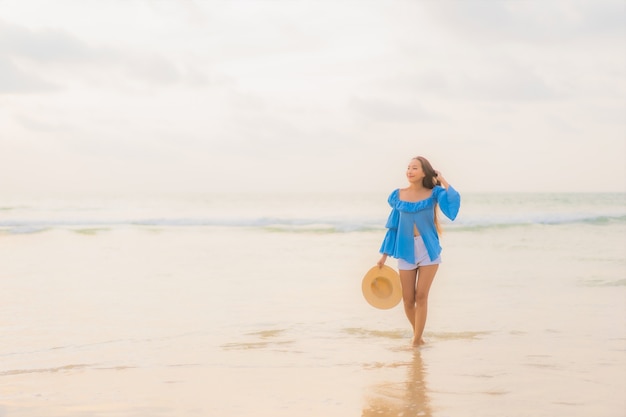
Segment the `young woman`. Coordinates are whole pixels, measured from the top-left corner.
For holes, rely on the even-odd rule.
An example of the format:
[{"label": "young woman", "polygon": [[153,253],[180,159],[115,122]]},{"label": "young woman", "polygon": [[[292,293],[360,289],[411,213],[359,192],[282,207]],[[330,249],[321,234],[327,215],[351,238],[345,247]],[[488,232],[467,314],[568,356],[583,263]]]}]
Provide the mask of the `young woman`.
[{"label": "young woman", "polygon": [[382,256],[377,264],[380,268],[384,265],[388,256],[398,258],[398,268],[402,286],[404,307],[407,317],[413,328],[413,346],[424,345],[423,335],[427,314],[428,294],[441,260],[440,254],[442,249],[439,243],[439,226],[437,218],[437,207],[452,221],[456,218],[460,205],[460,194],[448,183],[440,172],[434,170],[428,160],[418,155],[410,161],[406,174],[409,184],[406,188],[394,190],[387,199],[392,209],[386,225],[388,229],[380,250]]}]

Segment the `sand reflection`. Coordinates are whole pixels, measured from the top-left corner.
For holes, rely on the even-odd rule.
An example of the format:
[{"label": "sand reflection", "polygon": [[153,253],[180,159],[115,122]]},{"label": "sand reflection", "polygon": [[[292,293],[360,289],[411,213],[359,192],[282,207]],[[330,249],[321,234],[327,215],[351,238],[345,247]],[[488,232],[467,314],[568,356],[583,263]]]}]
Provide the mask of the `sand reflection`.
[{"label": "sand reflection", "polygon": [[406,382],[381,384],[372,388],[372,391],[362,412],[362,417],[385,417],[410,416],[431,417],[432,413],[428,391],[425,381],[425,371],[420,349],[415,349],[412,354],[412,360],[402,365],[407,366]]}]

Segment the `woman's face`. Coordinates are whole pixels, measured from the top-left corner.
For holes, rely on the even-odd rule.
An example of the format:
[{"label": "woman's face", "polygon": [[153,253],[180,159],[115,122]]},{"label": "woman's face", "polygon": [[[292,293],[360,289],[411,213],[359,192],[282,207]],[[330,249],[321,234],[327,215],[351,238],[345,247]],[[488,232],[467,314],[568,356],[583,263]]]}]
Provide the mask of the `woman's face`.
[{"label": "woman's face", "polygon": [[421,162],[416,159],[412,159],[408,165],[406,174],[407,178],[410,183],[417,183],[421,182],[425,175],[422,168]]}]

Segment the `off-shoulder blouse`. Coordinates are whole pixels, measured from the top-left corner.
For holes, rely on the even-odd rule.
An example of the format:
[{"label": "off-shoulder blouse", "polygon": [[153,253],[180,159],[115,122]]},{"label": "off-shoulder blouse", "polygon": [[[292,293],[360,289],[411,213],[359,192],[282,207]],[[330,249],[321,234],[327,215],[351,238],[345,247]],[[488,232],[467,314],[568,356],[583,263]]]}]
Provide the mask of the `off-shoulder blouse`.
[{"label": "off-shoulder blouse", "polygon": [[416,202],[402,201],[399,196],[399,189],[394,190],[388,198],[388,202],[392,209],[386,224],[387,231],[380,249],[380,253],[386,254],[395,258],[402,259],[410,263],[415,263],[414,238],[414,224],[423,240],[431,260],[437,259],[440,255],[442,249],[439,242],[439,238],[434,221],[435,208],[437,204],[445,216],[452,220],[456,219],[460,206],[460,195],[451,185],[446,189],[440,186],[435,186],[430,197]]}]

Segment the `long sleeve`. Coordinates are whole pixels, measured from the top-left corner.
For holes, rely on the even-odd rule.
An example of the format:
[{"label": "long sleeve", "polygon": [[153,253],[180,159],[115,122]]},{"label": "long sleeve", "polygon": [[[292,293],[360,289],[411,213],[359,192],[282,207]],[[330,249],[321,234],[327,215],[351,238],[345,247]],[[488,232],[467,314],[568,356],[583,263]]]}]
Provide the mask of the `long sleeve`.
[{"label": "long sleeve", "polygon": [[460,195],[452,186],[448,186],[447,190],[442,187],[440,191],[437,196],[437,201],[441,210],[445,216],[451,220],[455,219],[459,211],[460,207]]},{"label": "long sleeve", "polygon": [[399,213],[397,209],[393,208],[388,218],[386,225],[387,231],[380,249],[379,252],[383,254],[392,255],[395,253],[396,244],[397,240],[398,224],[399,220]]}]

